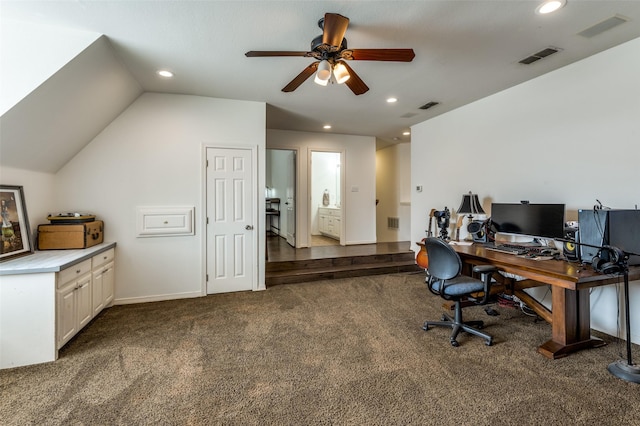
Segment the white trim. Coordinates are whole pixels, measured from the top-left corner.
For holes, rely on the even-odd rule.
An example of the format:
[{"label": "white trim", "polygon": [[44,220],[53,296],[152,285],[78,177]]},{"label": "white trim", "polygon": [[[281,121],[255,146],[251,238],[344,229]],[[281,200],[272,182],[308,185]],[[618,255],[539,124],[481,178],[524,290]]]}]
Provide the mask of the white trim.
[{"label": "white trim", "polygon": [[183,293],[178,293],[166,294],[147,296],[133,297],[127,298],[115,299],[113,303],[115,305],[122,305],[144,303],[161,301],[182,299],[204,297],[198,292],[185,292]]}]

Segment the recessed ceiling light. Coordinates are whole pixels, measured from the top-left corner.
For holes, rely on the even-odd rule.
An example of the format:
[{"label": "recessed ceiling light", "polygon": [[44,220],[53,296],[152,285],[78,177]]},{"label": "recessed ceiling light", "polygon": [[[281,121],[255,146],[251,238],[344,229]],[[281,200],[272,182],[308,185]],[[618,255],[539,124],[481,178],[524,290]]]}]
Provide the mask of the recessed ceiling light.
[{"label": "recessed ceiling light", "polygon": [[547,0],[542,3],[536,8],[536,14],[546,14],[554,12],[566,5],[566,0]]},{"label": "recessed ceiling light", "polygon": [[159,75],[166,78],[170,78],[174,76],[174,75],[171,71],[165,70],[160,70],[156,73]]},{"label": "recessed ceiling light", "polygon": [[410,135],[410,132],[408,131],[406,131],[402,133],[404,134],[402,135],[406,136]]},{"label": "recessed ceiling light", "polygon": [[393,103],[397,102],[397,98],[393,97],[391,97],[386,100],[387,103]]},{"label": "recessed ceiling light", "polygon": [[326,129],[330,129],[333,127],[330,125],[324,125],[323,128]]}]

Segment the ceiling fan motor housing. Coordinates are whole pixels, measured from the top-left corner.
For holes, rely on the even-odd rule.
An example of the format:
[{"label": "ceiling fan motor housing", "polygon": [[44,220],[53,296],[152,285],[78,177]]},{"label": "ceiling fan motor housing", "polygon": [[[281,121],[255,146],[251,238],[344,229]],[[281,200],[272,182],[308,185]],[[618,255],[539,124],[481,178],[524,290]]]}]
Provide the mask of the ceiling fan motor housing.
[{"label": "ceiling fan motor housing", "polygon": [[347,39],[343,38],[340,47],[335,46],[331,46],[323,43],[323,36],[322,34],[312,39],[310,51],[319,53],[321,54],[325,52],[330,53],[339,52],[347,48]]}]

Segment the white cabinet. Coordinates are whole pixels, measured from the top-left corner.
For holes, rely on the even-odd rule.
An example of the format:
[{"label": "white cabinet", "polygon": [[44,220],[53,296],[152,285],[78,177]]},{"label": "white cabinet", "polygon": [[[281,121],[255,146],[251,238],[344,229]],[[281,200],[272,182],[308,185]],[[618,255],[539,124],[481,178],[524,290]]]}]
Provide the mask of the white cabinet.
[{"label": "white cabinet", "polygon": [[114,296],[114,280],[115,276],[114,263],[115,250],[112,248],[106,251],[96,255],[91,258],[69,268],[63,270],[58,273],[56,302],[57,308],[56,318],[57,324],[57,348],[59,349],[106,307],[112,303]]},{"label": "white cabinet", "polygon": [[92,291],[91,260],[89,259],[71,267],[61,271],[58,275],[57,281],[56,302],[57,308],[56,312],[57,332],[57,349],[61,347],[67,342],[83,327],[93,318],[93,311],[91,303]]},{"label": "white cabinet", "polygon": [[339,240],[341,235],[341,210],[334,208],[318,208],[318,225],[320,233],[322,234]]},{"label": "white cabinet", "polygon": [[94,317],[103,309],[111,304],[114,298],[115,272],[114,254],[115,254],[114,248],[97,255],[92,258],[92,308]]},{"label": "white cabinet", "polygon": [[113,303],[115,280],[115,243],[103,243],[84,249],[37,251],[31,255],[0,263],[0,334],[2,342],[0,346],[0,369],[16,367],[53,361],[58,358],[58,350],[94,318],[103,309]]}]

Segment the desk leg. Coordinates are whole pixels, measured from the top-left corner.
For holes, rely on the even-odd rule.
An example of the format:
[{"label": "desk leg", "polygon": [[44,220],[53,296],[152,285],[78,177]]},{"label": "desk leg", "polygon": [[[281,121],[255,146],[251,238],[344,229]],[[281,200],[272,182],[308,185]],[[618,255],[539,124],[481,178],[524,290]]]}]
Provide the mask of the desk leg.
[{"label": "desk leg", "polygon": [[546,342],[538,348],[538,352],[547,357],[553,359],[564,357],[573,352],[583,349],[603,346],[606,342],[590,336],[590,310],[589,289],[575,291],[558,287],[553,287],[552,292],[552,339]]}]

